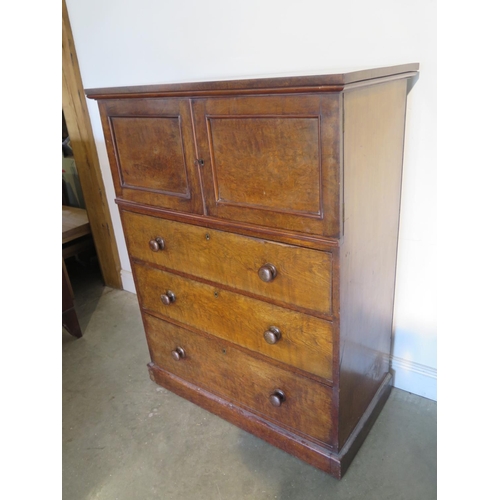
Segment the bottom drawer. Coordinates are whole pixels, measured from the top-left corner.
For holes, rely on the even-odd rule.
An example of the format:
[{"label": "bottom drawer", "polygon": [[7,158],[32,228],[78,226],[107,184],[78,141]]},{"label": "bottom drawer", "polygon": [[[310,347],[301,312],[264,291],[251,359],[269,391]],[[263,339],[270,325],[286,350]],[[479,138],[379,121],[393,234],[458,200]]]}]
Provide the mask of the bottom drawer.
[{"label": "bottom drawer", "polygon": [[186,330],[146,314],[144,318],[147,338],[153,362],[158,366],[198,386],[247,408],[299,433],[313,438],[323,443],[331,445],[333,436],[333,408],[332,388],[266,363],[242,352],[228,343],[216,338],[209,338]]}]

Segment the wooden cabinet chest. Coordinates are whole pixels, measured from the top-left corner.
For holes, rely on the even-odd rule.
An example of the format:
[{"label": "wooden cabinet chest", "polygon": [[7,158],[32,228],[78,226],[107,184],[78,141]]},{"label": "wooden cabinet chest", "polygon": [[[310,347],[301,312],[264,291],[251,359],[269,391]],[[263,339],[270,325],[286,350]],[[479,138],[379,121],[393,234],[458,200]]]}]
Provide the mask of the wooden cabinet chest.
[{"label": "wooden cabinet chest", "polygon": [[89,97],[98,100],[112,174],[151,357],[150,376],[157,383],[338,478],[345,472],[389,395],[391,386],[390,357],[406,104],[409,80],[417,74],[418,63],[331,75],[86,90]]}]

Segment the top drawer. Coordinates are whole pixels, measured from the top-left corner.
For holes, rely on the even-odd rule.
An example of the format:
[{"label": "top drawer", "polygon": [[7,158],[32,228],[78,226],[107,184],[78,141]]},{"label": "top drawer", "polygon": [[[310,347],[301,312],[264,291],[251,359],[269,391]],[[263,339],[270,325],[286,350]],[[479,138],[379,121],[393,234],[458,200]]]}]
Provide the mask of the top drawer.
[{"label": "top drawer", "polygon": [[[130,255],[138,259],[235,288],[290,305],[328,315],[332,315],[332,254],[315,250],[283,244],[182,223],[138,214],[122,210],[121,215]],[[150,242],[157,238],[162,238],[165,244],[163,249],[155,251],[150,248]],[[272,276],[272,272],[259,277],[259,269],[271,270],[269,263],[276,269],[275,277],[269,281],[262,280]]]}]

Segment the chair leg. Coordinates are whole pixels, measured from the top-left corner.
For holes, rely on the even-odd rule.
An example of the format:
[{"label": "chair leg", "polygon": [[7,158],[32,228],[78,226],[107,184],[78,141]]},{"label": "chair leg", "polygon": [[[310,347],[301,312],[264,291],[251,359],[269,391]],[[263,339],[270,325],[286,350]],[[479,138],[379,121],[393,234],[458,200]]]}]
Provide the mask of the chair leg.
[{"label": "chair leg", "polygon": [[78,319],[76,312],[74,308],[64,312],[62,315],[62,324],[71,335],[78,338],[81,338],[83,334],[82,334]]},{"label": "chair leg", "polygon": [[83,336],[79,323],[77,315],[75,310],[72,289],[65,266],[64,260],[63,259],[62,280],[62,323],[69,333],[75,337],[79,338]]}]

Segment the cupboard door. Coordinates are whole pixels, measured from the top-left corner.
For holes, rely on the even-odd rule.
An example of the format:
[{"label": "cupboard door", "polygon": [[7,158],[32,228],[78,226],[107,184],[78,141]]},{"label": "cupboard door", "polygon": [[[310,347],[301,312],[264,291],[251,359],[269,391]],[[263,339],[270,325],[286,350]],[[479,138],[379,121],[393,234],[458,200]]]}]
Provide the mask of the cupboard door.
[{"label": "cupboard door", "polygon": [[340,171],[339,95],[335,94],[316,95],[263,96],[193,99],[193,111],[199,156],[205,161],[202,171],[204,193],[208,215],[281,229],[338,237],[340,230],[340,197],[339,193]]},{"label": "cupboard door", "polygon": [[99,102],[105,138],[117,196],[124,200],[187,212],[204,213],[198,171],[195,165],[195,148],[190,115],[189,100],[170,98],[150,99],[110,100]]}]

